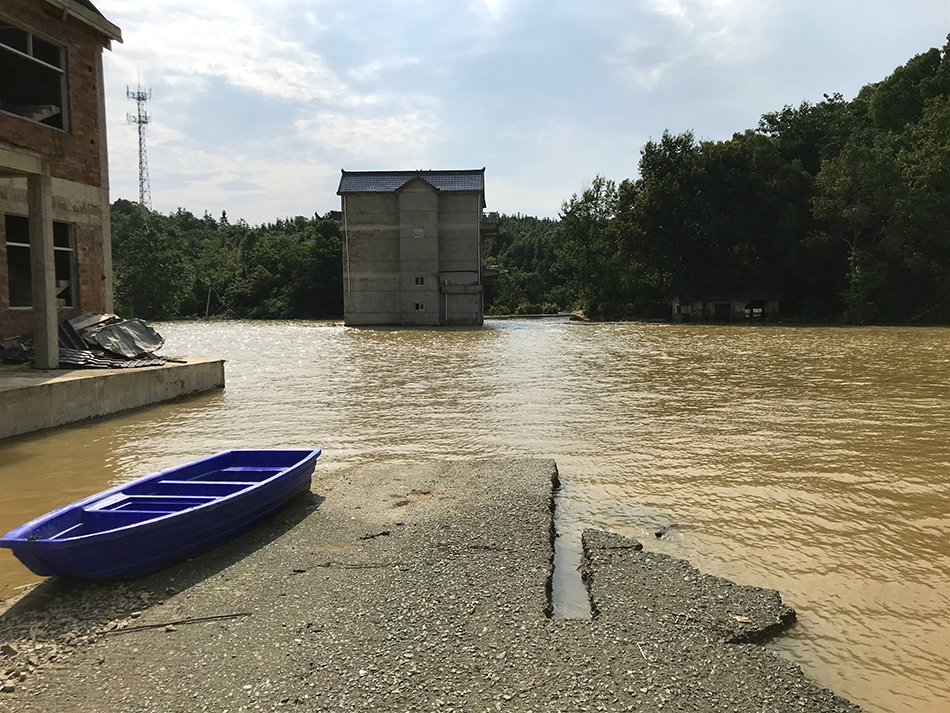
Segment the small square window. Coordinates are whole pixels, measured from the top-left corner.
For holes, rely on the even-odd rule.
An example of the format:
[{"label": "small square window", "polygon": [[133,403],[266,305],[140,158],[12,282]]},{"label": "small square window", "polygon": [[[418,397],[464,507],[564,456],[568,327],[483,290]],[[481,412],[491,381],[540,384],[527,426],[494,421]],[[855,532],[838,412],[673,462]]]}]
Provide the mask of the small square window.
[{"label": "small square window", "polygon": [[418,286],[424,286],[425,284],[425,277],[423,276],[415,276],[415,285]]},{"label": "small square window", "polygon": [[413,237],[416,238],[424,238],[424,229],[420,227],[416,227],[414,228],[413,229]]},{"label": "small square window", "polygon": [[415,311],[419,311],[420,312],[425,311],[425,304],[423,303],[415,303]]}]

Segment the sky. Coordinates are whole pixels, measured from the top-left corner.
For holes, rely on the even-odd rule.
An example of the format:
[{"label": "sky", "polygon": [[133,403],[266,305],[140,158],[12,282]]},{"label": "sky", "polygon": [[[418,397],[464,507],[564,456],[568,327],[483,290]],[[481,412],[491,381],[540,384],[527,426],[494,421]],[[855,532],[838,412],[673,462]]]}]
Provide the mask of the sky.
[{"label": "sky", "polygon": [[153,209],[166,213],[181,208],[256,224],[339,209],[340,170],[485,169],[488,210],[555,217],[564,202],[599,174],[616,181],[636,177],[641,147],[665,132],[692,131],[699,140],[722,140],[757,125],[762,114],[838,92],[850,101],[863,85],[881,80],[916,54],[945,45],[950,28],[949,0],[702,0],[577,1],[419,0],[396,2],[289,0],[93,0],[103,14],[121,28],[124,42],[104,53],[112,198],[138,199],[138,141],[136,128],[126,117],[137,108],[126,96],[126,86],[149,88],[147,149]]}]

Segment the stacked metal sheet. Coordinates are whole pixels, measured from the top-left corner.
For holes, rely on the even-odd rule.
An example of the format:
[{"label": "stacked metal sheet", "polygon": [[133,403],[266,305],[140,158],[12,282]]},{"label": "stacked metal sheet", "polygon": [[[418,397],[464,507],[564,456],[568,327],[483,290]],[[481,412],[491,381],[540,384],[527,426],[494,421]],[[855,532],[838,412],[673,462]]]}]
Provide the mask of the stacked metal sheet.
[{"label": "stacked metal sheet", "polygon": [[133,368],[149,366],[160,366],[167,362],[159,357],[145,357],[136,359],[120,358],[109,356],[101,352],[97,353],[89,350],[60,349],[60,363],[74,366],[100,368]]},{"label": "stacked metal sheet", "polygon": [[[75,318],[61,322],[58,327],[59,343],[59,362],[63,366],[94,368],[132,368],[164,365],[167,360],[154,354],[164,343],[164,339],[151,327],[141,320],[124,320],[112,314],[83,314]],[[0,347],[0,362],[17,364],[35,361],[31,341],[18,344],[12,344],[5,348]]]},{"label": "stacked metal sheet", "polygon": [[164,345],[164,339],[154,329],[140,319],[124,320],[112,314],[83,314],[67,322],[89,347],[106,349],[110,352],[133,359],[146,355],[150,356]]}]

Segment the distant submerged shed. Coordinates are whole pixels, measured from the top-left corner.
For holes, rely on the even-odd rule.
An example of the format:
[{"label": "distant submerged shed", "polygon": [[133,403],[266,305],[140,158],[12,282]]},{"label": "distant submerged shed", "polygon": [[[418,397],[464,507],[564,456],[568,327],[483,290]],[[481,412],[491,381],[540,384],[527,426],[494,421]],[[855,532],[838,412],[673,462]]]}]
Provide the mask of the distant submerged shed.
[{"label": "distant submerged shed", "polygon": [[477,325],[483,323],[483,281],[490,274],[483,266],[483,237],[498,226],[482,216],[485,203],[485,168],[473,170],[343,171],[338,191],[341,197],[344,240],[344,314],[347,325]]},{"label": "distant submerged shed", "polygon": [[761,294],[734,294],[722,296],[712,296],[690,299],[673,299],[672,304],[672,315],[673,321],[681,322],[700,321],[727,322],[744,322],[776,321],[779,316],[779,301],[777,296]]}]

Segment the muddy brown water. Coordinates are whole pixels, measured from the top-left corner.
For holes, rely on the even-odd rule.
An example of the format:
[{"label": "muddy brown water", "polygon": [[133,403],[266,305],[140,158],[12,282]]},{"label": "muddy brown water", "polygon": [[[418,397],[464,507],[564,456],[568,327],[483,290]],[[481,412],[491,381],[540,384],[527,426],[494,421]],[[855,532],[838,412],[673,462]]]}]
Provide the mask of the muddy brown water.
[{"label": "muddy brown water", "polygon": [[[95,422],[0,442],[0,532],[97,490],[209,453],[233,447],[322,447],[319,469],[334,469],[367,462],[526,456],[556,458],[564,486],[558,502],[558,576],[555,583],[558,616],[585,616],[587,604],[572,575],[582,528],[602,527],[643,540],[646,548],[684,558],[706,571],[746,584],[776,588],[799,613],[797,626],[768,646],[800,664],[808,675],[873,712],[947,711],[950,702],[950,329],[904,328],[578,324],[555,320],[497,320],[475,329],[351,329],[325,322],[168,323],[156,325],[168,340],[164,353],[227,358],[227,390]],[[0,597],[35,578],[4,550],[0,554]],[[676,523],[664,539],[653,537],[656,529]]]}]

